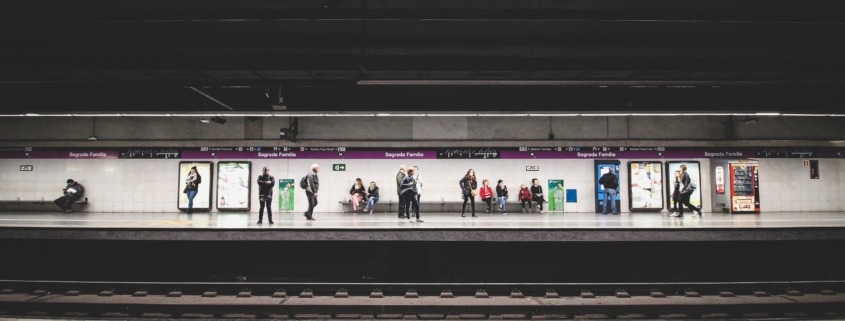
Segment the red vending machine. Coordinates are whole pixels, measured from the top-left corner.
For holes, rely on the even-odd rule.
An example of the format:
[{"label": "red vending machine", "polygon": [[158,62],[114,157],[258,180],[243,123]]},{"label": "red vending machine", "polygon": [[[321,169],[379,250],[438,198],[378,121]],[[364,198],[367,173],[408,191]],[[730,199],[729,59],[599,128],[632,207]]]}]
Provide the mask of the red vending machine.
[{"label": "red vending machine", "polygon": [[759,179],[759,164],[755,161],[737,161],[729,163],[730,203],[730,213],[760,213]]}]

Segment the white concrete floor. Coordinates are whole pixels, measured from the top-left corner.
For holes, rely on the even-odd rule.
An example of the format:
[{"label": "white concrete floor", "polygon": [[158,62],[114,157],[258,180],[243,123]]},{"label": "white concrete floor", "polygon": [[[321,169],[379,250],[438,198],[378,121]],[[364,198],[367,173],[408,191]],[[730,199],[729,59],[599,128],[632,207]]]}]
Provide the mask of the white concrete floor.
[{"label": "white concrete floor", "polygon": [[254,213],[195,213],[191,215],[183,213],[38,213],[34,212],[22,213],[2,212],[0,216],[0,227],[61,227],[84,228],[158,228],[239,229],[250,228],[271,229],[302,228],[353,230],[358,228],[375,229],[503,229],[511,230],[528,229],[550,229],[555,230],[584,229],[700,229],[826,227],[845,227],[845,212],[784,212],[749,214],[704,213],[704,217],[694,217],[688,214],[683,218],[669,217],[667,213],[624,213],[620,215],[606,215],[594,213],[557,213],[535,214],[509,213],[505,215],[498,213],[478,213],[479,218],[463,217],[458,213],[421,214],[424,223],[418,223],[403,219],[398,219],[394,213],[361,214],[339,213],[315,213],[316,221],[306,221],[301,213],[274,213],[274,225],[269,225],[265,217],[263,225],[257,225],[258,215]]}]

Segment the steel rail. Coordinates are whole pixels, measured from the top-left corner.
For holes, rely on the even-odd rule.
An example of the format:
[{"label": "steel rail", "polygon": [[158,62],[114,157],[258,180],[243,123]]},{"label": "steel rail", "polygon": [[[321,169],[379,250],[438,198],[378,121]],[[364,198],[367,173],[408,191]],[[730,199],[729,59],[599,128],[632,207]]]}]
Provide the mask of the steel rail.
[{"label": "steel rail", "polygon": [[[669,316],[688,318],[714,318],[773,317],[793,319],[842,317],[845,298],[841,293],[845,288],[845,281],[706,282],[666,283],[443,283],[426,284],[406,283],[273,283],[127,282],[0,280],[0,314],[19,315],[110,317],[136,318],[155,315],[174,318],[215,318],[242,315],[259,318],[298,319],[457,319],[554,319],[590,316],[604,318],[626,317],[655,318]],[[384,298],[372,298],[373,290],[381,290]],[[455,298],[441,298],[444,290],[450,291]],[[414,290],[418,298],[407,298],[408,290]],[[303,289],[309,289],[312,296],[301,297]],[[591,292],[596,298],[585,298],[583,292]],[[513,297],[511,291],[519,292],[525,297]],[[734,292],[732,298],[724,292]],[[141,296],[135,291],[145,291]]]},{"label": "steel rail", "polygon": [[456,295],[475,295],[478,290],[482,289],[490,295],[507,296],[515,289],[527,296],[544,296],[550,289],[562,296],[579,296],[584,289],[597,295],[614,295],[620,289],[632,295],[649,295],[654,291],[672,294],[694,291],[702,295],[717,295],[722,291],[728,291],[738,295],[750,295],[755,291],[763,291],[775,295],[784,294],[791,289],[805,293],[819,293],[822,289],[845,294],[845,280],[815,281],[762,281],[740,282],[651,282],[629,283],[357,283],[293,282],[132,282],[33,280],[0,280],[0,290],[10,289],[17,293],[27,293],[37,290],[47,290],[52,293],[63,293],[70,290],[77,290],[83,293],[95,294],[107,289],[113,289],[116,294],[131,294],[143,288],[151,294],[166,294],[178,288],[185,294],[201,294],[213,288],[221,295],[235,295],[249,288],[254,295],[271,295],[279,289],[285,289],[288,295],[299,295],[305,289],[310,289],[313,295],[333,296],[339,289],[346,289],[349,295],[368,295],[375,289],[379,289],[386,296],[403,296],[412,288],[420,295],[439,295],[445,290],[449,290]]}]

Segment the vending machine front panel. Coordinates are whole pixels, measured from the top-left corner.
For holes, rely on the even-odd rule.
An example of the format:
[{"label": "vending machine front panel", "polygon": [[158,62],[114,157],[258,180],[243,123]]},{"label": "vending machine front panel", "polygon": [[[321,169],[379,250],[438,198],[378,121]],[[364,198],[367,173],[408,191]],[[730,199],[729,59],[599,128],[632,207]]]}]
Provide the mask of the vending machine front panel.
[{"label": "vending machine front panel", "polygon": [[760,212],[759,195],[759,181],[757,177],[758,165],[751,163],[730,163],[730,170],[731,202],[730,207],[731,213],[752,212]]}]

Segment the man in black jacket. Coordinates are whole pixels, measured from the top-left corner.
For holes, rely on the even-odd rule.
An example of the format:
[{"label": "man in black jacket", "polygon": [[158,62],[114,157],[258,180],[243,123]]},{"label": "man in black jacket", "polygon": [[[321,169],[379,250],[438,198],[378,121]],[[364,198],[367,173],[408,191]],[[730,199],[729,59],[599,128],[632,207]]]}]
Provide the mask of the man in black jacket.
[{"label": "man in black jacket", "polygon": [[264,167],[262,171],[263,174],[259,176],[257,180],[259,189],[259,202],[260,206],[259,211],[259,219],[257,224],[262,224],[263,218],[263,213],[266,205],[269,224],[274,224],[272,217],[272,203],[273,191],[275,184],[275,178],[271,175],[269,175],[269,167]]},{"label": "man in black jacket", "polygon": [[[608,172],[601,176],[599,183],[603,186],[604,190],[604,205],[602,208],[603,214],[608,214],[608,207],[612,210],[612,214],[620,214],[617,210],[616,201],[617,192],[618,184],[618,178],[613,172],[613,168],[608,166]],[[610,206],[608,206],[609,202]]]},{"label": "man in black jacket", "polygon": [[66,214],[72,212],[72,204],[80,198],[84,192],[84,187],[76,182],[72,179],[67,179],[67,186],[63,190],[64,196],[60,197],[53,202],[58,206],[63,209]]}]

